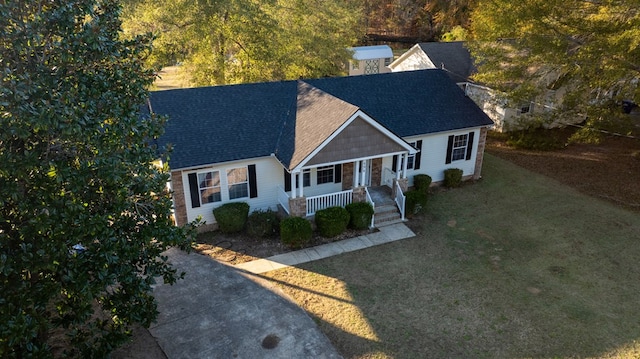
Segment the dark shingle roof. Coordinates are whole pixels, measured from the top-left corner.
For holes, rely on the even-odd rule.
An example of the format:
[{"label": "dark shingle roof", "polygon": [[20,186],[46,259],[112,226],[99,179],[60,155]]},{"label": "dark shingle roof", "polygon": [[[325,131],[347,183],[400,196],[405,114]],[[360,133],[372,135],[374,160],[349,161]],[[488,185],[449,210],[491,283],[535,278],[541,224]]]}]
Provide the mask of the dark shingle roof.
[{"label": "dark shingle roof", "polygon": [[[164,135],[157,141],[160,146],[170,143],[174,148],[170,160],[171,169],[187,168],[210,164],[273,155],[289,167],[294,153],[297,133],[296,118],[298,114],[311,124],[310,131],[314,131],[313,126],[326,126],[321,122],[312,122],[314,118],[323,122],[323,112],[329,109],[332,117],[330,128],[335,128],[340,116],[348,117],[359,108],[398,136],[402,137],[490,125],[491,121],[441,70],[422,70],[374,75],[305,80],[311,87],[301,84],[300,89],[311,91],[305,96],[299,96],[299,81],[289,81],[160,91],[151,93],[150,102],[153,112],[169,116]],[[309,100],[319,101],[307,109],[300,108]],[[322,134],[314,133],[306,135],[323,137],[325,130]]]},{"label": "dark shingle roof", "polygon": [[475,67],[470,53],[461,40],[456,42],[427,42],[418,44],[421,49],[432,61],[436,68],[440,69],[444,69],[455,82],[462,82],[467,81],[469,77],[477,71]]}]

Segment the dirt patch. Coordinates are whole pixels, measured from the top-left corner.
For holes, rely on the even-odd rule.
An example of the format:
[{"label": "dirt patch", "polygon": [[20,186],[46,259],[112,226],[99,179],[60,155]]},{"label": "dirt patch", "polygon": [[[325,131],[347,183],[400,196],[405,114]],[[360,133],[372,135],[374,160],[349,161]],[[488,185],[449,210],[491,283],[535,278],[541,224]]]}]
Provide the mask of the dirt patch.
[{"label": "dirt patch", "polygon": [[[486,152],[509,161],[534,172],[547,176],[574,188],[587,195],[603,199],[627,209],[640,211],[640,150],[640,140],[616,136],[605,137],[601,144],[572,144],[558,150],[548,151],[532,151],[515,149],[506,145],[505,140],[489,136],[487,140]],[[567,134],[572,130],[559,130]]]}]

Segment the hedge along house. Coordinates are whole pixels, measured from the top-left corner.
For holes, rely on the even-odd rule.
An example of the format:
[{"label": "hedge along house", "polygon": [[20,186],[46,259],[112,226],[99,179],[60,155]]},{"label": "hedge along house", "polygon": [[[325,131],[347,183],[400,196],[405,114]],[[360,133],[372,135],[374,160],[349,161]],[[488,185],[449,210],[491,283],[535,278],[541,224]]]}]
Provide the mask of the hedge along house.
[{"label": "hedge along house", "polygon": [[173,148],[169,161],[177,224],[182,225],[200,216],[209,224],[215,224],[212,209],[225,203],[236,201],[248,202],[252,210],[281,208],[292,216],[310,216],[320,209],[336,205],[343,206],[353,201],[373,201],[369,193],[371,187],[389,186],[400,213],[404,211],[403,193],[412,183],[412,176],[419,173],[430,175],[435,182],[442,181],[446,168],[461,168],[465,178],[480,177],[487,127],[493,123],[441,70],[423,70],[375,75],[276,82],[173,90],[150,93],[149,110],[154,113],[169,116],[164,135],[158,140],[160,146],[171,144]]}]

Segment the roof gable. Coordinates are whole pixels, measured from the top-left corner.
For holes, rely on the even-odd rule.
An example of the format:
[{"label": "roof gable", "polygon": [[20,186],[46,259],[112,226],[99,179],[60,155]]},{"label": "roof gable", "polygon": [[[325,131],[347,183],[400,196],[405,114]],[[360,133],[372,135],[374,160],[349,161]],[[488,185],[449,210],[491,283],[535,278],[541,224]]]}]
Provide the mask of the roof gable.
[{"label": "roof gable", "polygon": [[448,73],[452,80],[456,82],[465,82],[473,74],[477,71],[470,53],[468,49],[464,46],[465,42],[460,41],[454,42],[427,42],[417,44],[420,48],[432,62],[436,68],[444,70]]},{"label": "roof gable", "polygon": [[297,104],[295,122],[294,147],[294,151],[291,158],[288,162],[283,157],[284,164],[291,168],[295,167],[303,161],[315,150],[341,127],[359,108],[312,86],[302,81],[298,81],[297,96]]}]

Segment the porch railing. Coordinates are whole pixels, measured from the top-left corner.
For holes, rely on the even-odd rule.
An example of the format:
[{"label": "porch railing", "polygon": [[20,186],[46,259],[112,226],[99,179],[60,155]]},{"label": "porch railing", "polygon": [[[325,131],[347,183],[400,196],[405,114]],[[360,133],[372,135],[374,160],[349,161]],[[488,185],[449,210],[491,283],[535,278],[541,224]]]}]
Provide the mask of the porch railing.
[{"label": "porch railing", "polygon": [[289,197],[285,190],[280,186],[278,186],[278,201],[279,203],[286,212],[288,214],[290,214],[289,203]]},{"label": "porch railing", "polygon": [[393,179],[396,178],[396,173],[389,168],[385,166],[383,173],[383,181],[382,183],[390,188],[394,187],[393,186]]},{"label": "porch railing", "polygon": [[324,195],[320,195],[311,197],[307,197],[306,202],[307,212],[307,216],[313,215],[319,210],[325,209],[331,207],[337,206],[344,207],[348,204],[352,203],[353,194],[353,190],[348,190]]},{"label": "porch railing", "polygon": [[366,197],[367,202],[371,205],[374,210],[374,214],[372,216],[371,221],[370,228],[373,228],[375,223],[374,216],[375,218],[375,204],[371,197],[367,187],[365,187]]},{"label": "porch railing", "polygon": [[405,207],[406,197],[403,193],[401,188],[397,180],[395,184],[396,188],[395,201],[400,211],[401,217],[401,218],[404,222],[405,219]]}]

